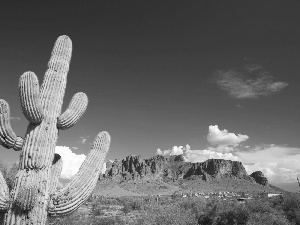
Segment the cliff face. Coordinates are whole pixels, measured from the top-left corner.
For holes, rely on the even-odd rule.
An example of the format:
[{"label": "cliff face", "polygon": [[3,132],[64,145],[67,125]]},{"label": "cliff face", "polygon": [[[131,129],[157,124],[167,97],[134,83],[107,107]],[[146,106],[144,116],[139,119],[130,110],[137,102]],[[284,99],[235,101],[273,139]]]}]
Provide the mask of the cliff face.
[{"label": "cliff face", "polygon": [[122,160],[116,160],[113,162],[107,162],[106,167],[107,168],[104,177],[107,178],[123,180],[155,179],[171,180],[186,179],[201,179],[207,181],[214,179],[224,178],[243,179],[258,183],[263,185],[267,182],[267,178],[260,174],[251,176],[249,176],[241,162],[221,159],[209,159],[200,163],[195,163],[185,162],[182,155],[166,157],[158,155],[144,160],[139,156],[131,155]]},{"label": "cliff face", "polygon": [[215,178],[219,178],[228,177],[236,179],[236,178],[245,179],[250,181],[253,180],[247,173],[244,167],[241,162],[228,160],[218,159],[210,159],[200,163],[194,163],[192,164],[190,169],[186,173],[184,178],[187,178],[193,176],[201,176],[203,180],[210,180]]}]

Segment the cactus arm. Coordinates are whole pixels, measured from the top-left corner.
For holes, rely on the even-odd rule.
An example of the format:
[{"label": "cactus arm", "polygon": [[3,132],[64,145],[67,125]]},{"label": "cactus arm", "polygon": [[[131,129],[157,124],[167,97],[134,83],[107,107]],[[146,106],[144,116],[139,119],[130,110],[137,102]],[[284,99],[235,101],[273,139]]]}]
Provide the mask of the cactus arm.
[{"label": "cactus arm", "polygon": [[51,176],[50,189],[49,191],[50,195],[56,192],[57,186],[59,182],[59,178],[61,174],[63,163],[63,162],[60,155],[56,153],[55,154],[52,164],[51,172]]},{"label": "cactus arm", "polygon": [[32,72],[26,72],[20,77],[19,82],[19,93],[21,104],[22,110],[24,115],[30,123],[36,124],[41,123],[44,117],[43,112],[41,105],[39,90],[39,82],[37,76]]},{"label": "cactus arm", "polygon": [[50,205],[48,212],[50,216],[59,216],[68,214],[74,211],[86,200],[93,190],[96,185],[99,175],[100,175],[105,157],[109,149],[110,141],[110,135],[105,131],[99,133],[95,139],[92,149],[80,168],[79,171],[65,187],[54,194],[51,199]]},{"label": "cactus arm", "polygon": [[12,129],[10,123],[10,109],[8,104],[5,100],[1,99],[0,100],[0,144],[4,147],[10,149],[8,148],[13,148],[14,150],[19,151],[22,149],[23,143],[23,138],[16,136],[16,135]]},{"label": "cactus arm", "polygon": [[6,182],[1,172],[0,173],[0,210],[7,210],[9,206],[9,190]]},{"label": "cactus arm", "polygon": [[75,94],[72,99],[67,109],[58,119],[57,124],[57,128],[60,129],[64,130],[69,128],[73,126],[79,120],[86,110],[88,102],[87,94],[80,92],[76,94]]},{"label": "cactus arm", "polygon": [[71,39],[67,36],[64,35],[59,37],[56,41],[53,49],[51,55],[50,59],[48,63],[48,68],[45,74],[43,82],[41,86],[40,92],[40,96],[41,102],[45,115],[49,117],[57,119],[61,114],[61,108],[63,103],[63,99],[65,92],[68,70],[69,72],[69,64],[71,59],[72,51],[72,43]]}]

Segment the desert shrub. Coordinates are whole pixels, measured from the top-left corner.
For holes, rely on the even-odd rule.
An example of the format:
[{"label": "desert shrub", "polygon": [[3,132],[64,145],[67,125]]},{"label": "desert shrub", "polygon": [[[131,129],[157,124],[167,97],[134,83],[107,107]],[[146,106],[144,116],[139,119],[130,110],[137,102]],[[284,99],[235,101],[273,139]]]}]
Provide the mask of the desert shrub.
[{"label": "desert shrub", "polygon": [[90,217],[83,217],[76,213],[74,213],[67,216],[62,217],[58,218],[51,218],[47,221],[47,225],[125,225],[126,223],[119,217],[118,216],[114,217],[94,217],[96,216]]},{"label": "desert shrub", "polygon": [[292,194],[284,196],[282,206],[282,208],[286,216],[289,221],[295,223],[296,225],[300,225],[300,199],[299,195],[295,194]]},{"label": "desert shrub", "polygon": [[247,202],[246,201],[245,205],[250,212],[251,213],[270,213],[274,211],[270,205],[271,204],[267,201],[259,200],[252,200]]},{"label": "desert shrub", "polygon": [[172,199],[175,200],[181,199],[183,197],[178,193],[173,193],[171,196]]},{"label": "desert shrub", "polygon": [[284,199],[285,198],[281,195],[279,196],[275,196],[269,199],[270,206],[273,208],[280,209],[281,209]]},{"label": "desert shrub", "polygon": [[142,225],[167,225],[171,224],[176,225],[193,225],[197,224],[196,216],[195,215],[192,211],[193,210],[185,210],[182,208],[177,204],[173,205],[169,204],[170,205],[151,205],[144,208],[146,209],[141,211],[141,216],[140,220]]},{"label": "desert shrub", "polygon": [[132,208],[132,206],[130,203],[126,203],[123,208],[122,211],[126,214],[127,214],[135,209]]},{"label": "desert shrub", "polygon": [[93,203],[92,206],[92,212],[94,216],[99,216],[104,215],[103,210],[108,210],[110,207],[106,205],[101,205],[97,203]]},{"label": "desert shrub", "polygon": [[136,200],[132,202],[131,203],[132,209],[135,210],[141,210],[142,208],[142,204],[141,200]]},{"label": "desert shrub", "polygon": [[144,201],[142,202],[141,198],[131,197],[121,197],[123,198],[118,198],[118,200],[119,204],[123,205],[123,212],[126,214],[132,211],[136,210],[140,210],[144,207],[142,206],[146,203]]},{"label": "desert shrub", "polygon": [[118,199],[112,198],[101,197],[97,199],[98,202],[103,205],[118,205],[119,203]]},{"label": "desert shrub", "polygon": [[68,225],[72,224],[73,225],[90,224],[91,221],[87,221],[87,219],[81,216],[78,212],[75,212],[68,215],[61,217],[49,217],[46,224],[49,225]]},{"label": "desert shrub", "polygon": [[211,199],[209,199],[205,206],[205,209],[199,213],[198,211],[198,215],[197,220],[198,220],[198,224],[202,224],[211,225],[213,224],[217,214],[218,205],[219,203],[217,199],[213,198]]},{"label": "desert shrub", "polygon": [[190,210],[195,214],[197,218],[201,215],[200,214],[204,209],[206,205],[206,201],[204,199],[200,198],[183,198],[182,201],[179,202],[180,207],[184,210]]},{"label": "desert shrub", "polygon": [[251,215],[250,213],[250,217],[247,223],[247,225],[284,225],[289,224],[286,220],[284,216],[280,215],[279,216],[274,214],[266,213],[252,213]]},{"label": "desert shrub", "polygon": [[242,225],[247,223],[249,217],[249,213],[246,207],[245,206],[240,204],[235,201],[224,201],[216,199],[212,199],[207,202],[207,203],[203,211],[197,214],[198,218],[198,224],[217,225],[231,225],[238,224]]},{"label": "desert shrub", "polygon": [[241,205],[236,202],[222,202],[219,207],[217,213],[214,224],[219,225],[229,225],[240,224],[238,225],[246,224],[246,221],[247,223],[249,217],[249,213],[247,209],[244,205]]},{"label": "desert shrub", "polygon": [[91,195],[89,195],[88,200],[87,198],[86,202],[94,202],[95,201],[95,197]]},{"label": "desert shrub", "polygon": [[104,217],[100,218],[94,218],[91,224],[90,222],[89,225],[124,225],[126,224],[125,221],[124,221],[119,217]]}]

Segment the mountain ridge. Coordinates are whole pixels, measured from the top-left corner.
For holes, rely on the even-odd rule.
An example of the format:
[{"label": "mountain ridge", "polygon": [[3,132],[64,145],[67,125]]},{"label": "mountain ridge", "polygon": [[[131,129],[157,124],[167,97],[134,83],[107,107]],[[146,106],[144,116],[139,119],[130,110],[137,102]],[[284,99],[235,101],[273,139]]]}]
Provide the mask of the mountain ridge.
[{"label": "mountain ridge", "polygon": [[206,181],[210,181],[216,179],[228,178],[235,179],[243,179],[253,183],[257,183],[264,186],[268,186],[268,181],[261,171],[257,171],[249,175],[241,162],[222,159],[208,159],[203,162],[192,163],[190,162],[186,162],[183,155],[173,155],[168,157],[159,155],[154,156],[144,160],[140,155],[129,155],[123,159],[119,159],[112,162],[108,161],[106,164],[106,171],[102,178],[108,178],[121,181],[128,180],[161,180],[166,181],[198,179]]}]

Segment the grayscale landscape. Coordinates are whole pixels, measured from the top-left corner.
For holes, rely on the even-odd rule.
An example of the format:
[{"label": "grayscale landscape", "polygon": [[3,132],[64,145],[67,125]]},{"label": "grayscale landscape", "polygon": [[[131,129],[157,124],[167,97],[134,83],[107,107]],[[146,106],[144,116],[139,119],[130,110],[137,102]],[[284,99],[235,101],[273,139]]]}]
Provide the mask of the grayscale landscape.
[{"label": "grayscale landscape", "polygon": [[300,87],[300,1],[270,1],[164,0],[156,1],[119,0],[115,1],[83,1],[79,2],[51,1],[3,2],[0,11],[0,162],[0,225],[95,225],[99,224],[114,225],[269,225],[300,224]]}]

